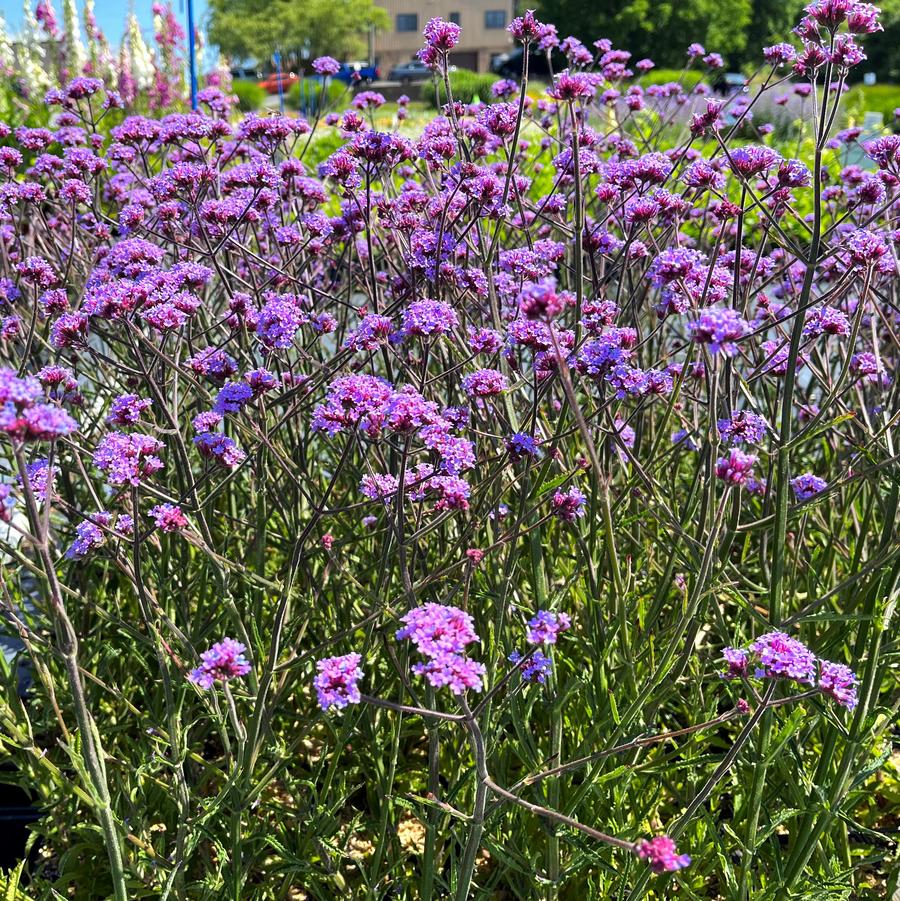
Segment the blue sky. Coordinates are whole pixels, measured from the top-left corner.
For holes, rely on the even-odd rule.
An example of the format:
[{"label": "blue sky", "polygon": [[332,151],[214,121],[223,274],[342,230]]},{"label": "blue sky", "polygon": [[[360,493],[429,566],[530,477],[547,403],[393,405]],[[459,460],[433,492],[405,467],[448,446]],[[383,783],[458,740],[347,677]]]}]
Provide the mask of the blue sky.
[{"label": "blue sky", "polygon": [[[124,21],[129,9],[129,5],[133,6],[146,38],[152,38],[152,0],[131,0],[131,4],[126,4],[123,0],[95,0],[95,12],[98,23],[114,46],[119,44],[124,28]],[[23,0],[0,0],[0,12],[6,20],[8,32],[14,34],[21,28]],[[175,12],[186,31],[187,12],[186,8],[187,0],[172,0]],[[207,8],[206,0],[194,0],[195,21],[205,23]],[[53,5],[60,22],[62,17],[62,0],[53,0]],[[80,15],[83,7],[83,0],[76,0]],[[33,8],[38,0],[29,0]]]}]

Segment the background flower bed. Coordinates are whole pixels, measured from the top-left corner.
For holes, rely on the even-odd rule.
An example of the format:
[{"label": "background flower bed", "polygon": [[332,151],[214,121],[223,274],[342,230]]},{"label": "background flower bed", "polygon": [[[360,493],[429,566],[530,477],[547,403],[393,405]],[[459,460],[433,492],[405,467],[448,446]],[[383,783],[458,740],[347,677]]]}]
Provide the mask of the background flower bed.
[{"label": "background flower bed", "polygon": [[[227,93],[207,89],[202,113],[126,119],[117,98],[82,78],[49,98],[62,109],[49,131],[22,129],[5,135],[3,383],[7,454],[4,606],[34,665],[34,688],[21,700],[10,670],[0,714],[14,777],[44,811],[28,893],[40,897],[72,887],[77,897],[310,897],[500,893],[512,897],[691,897],[876,896],[896,883],[891,805],[898,788],[888,737],[896,722],[896,643],[889,629],[897,582],[895,211],[898,141],[826,129],[850,47],[807,25],[800,74],[820,86],[796,110],[804,128],[775,148],[755,96],[777,93],[794,57],[784,48],[750,93],[723,103],[671,81],[636,91],[622,51],[564,42],[572,68],[536,99],[505,83],[491,90],[493,104],[453,106],[402,136],[403,105],[386,116],[377,92],[358,92],[349,111],[317,119],[232,117]],[[408,614],[429,602],[466,611],[465,640],[430,657],[401,630]],[[464,704],[477,709],[488,775],[539,813],[489,788],[479,816],[479,751]],[[537,610],[572,619],[539,661],[529,636]],[[752,667],[742,649],[777,626],[791,633],[772,659],[762,643]],[[428,34],[427,55],[440,71],[454,29],[438,22]],[[836,691],[819,659],[850,665],[860,678]],[[653,857],[641,842],[674,832],[680,853]],[[514,26],[535,41],[555,38],[527,17]],[[471,686],[465,697],[440,682],[447,672]],[[49,505],[37,497],[55,466]],[[693,67],[717,61],[693,46]],[[812,18],[847,14],[822,3]]]}]

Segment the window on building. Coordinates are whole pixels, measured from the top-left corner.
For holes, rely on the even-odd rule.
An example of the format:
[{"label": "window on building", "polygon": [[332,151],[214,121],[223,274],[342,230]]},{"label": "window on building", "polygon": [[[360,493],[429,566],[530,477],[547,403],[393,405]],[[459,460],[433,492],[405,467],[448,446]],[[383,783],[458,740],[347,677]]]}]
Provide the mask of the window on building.
[{"label": "window on building", "polygon": [[503,10],[485,10],[485,29],[503,29],[506,25],[506,12]]},{"label": "window on building", "polygon": [[449,21],[454,24],[459,25],[461,24],[461,16],[459,12],[450,12],[449,15]]},{"label": "window on building", "polygon": [[396,28],[397,32],[416,32],[419,30],[418,19],[418,14],[414,13],[402,13],[396,15]]}]

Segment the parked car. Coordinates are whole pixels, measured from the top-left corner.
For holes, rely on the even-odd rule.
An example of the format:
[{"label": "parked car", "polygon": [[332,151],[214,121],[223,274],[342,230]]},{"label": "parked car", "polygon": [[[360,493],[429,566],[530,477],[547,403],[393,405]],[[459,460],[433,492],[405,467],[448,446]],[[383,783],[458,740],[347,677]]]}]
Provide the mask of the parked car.
[{"label": "parked car", "polygon": [[[491,61],[491,71],[505,78],[520,78],[523,70],[524,54],[524,48],[518,47],[508,53],[500,54]],[[528,67],[530,76],[549,79],[551,73],[546,52],[539,49],[535,46],[531,46]],[[551,56],[551,61],[554,72],[559,72],[566,68],[568,64],[565,55],[554,49]]]},{"label": "parked car", "polygon": [[403,84],[415,82],[426,81],[432,77],[432,70],[419,60],[411,60],[411,61],[399,64],[393,67],[390,72],[388,78],[391,81],[398,81]]},{"label": "parked car", "polygon": [[380,68],[361,61],[343,62],[339,71],[334,77],[348,84],[361,82],[370,83],[381,79],[381,74]]},{"label": "parked car", "polygon": [[748,90],[746,77],[740,73],[729,72],[720,74],[713,84],[713,90],[721,96],[728,97],[738,93],[746,93]]},{"label": "parked car", "polygon": [[299,76],[293,72],[286,72],[278,73],[276,72],[269,75],[257,84],[269,94],[276,94],[280,91],[287,92],[291,86],[299,81]]}]

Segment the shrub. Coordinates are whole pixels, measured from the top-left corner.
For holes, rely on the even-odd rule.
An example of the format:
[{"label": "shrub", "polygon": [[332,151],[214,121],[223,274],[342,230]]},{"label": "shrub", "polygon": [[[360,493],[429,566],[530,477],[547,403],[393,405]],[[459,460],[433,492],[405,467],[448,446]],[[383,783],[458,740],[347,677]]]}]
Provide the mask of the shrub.
[{"label": "shrub", "polygon": [[265,90],[254,82],[237,80],[232,83],[231,89],[231,93],[238,97],[238,109],[242,112],[255,112],[263,107],[267,95]]},{"label": "shrub", "polygon": [[[835,64],[860,57],[838,20],[846,4],[809,6],[830,28],[805,26],[810,87],[793,86],[798,138],[781,146],[752,114],[792,48],[768,50],[770,78],[725,106],[679,88],[638,91],[615,50],[596,75],[591,52],[568,41],[574,64],[537,103],[458,108],[410,133],[385,131],[392,116],[378,91],[357,91],[351,116],[237,116],[219,91],[205,91],[199,113],[124,117],[105,134],[117,96],[80,77],[49,94],[50,128],[0,128],[0,445],[0,604],[19,659],[0,662],[0,720],[5,780],[27,788],[41,812],[26,875],[29,898],[217,898],[354,897],[816,898],[890,893],[897,779],[888,739],[896,720],[894,607],[900,578],[895,193],[900,177],[900,137],[885,134],[863,144],[836,126]],[[444,66],[458,30],[430,20],[425,57]],[[852,7],[854,31],[875,30],[875,8]],[[527,13],[512,31],[548,35]],[[32,684],[23,691],[18,676],[30,660]]]},{"label": "shrub", "polygon": [[323,96],[323,85],[320,79],[303,79],[292,85],[287,94],[287,102],[292,109],[299,110],[302,102],[306,114],[314,114],[320,104],[324,101],[323,110],[332,111],[338,110],[344,107],[353,95],[342,81],[328,79]]},{"label": "shrub", "polygon": [[640,76],[640,83],[645,86],[673,83],[680,83],[686,92],[692,91],[702,82],[708,83],[715,79],[702,72],[695,69],[689,69],[685,71],[673,69],[652,69],[647,73]]},{"label": "shrub", "polygon": [[[456,101],[467,104],[472,103],[476,97],[485,102],[491,102],[493,98],[491,91],[492,85],[499,80],[496,75],[478,73],[463,69],[458,69],[450,72],[450,88]],[[436,91],[434,80],[422,84],[422,99],[430,108],[435,108],[446,103],[445,90],[443,84],[439,83]]]},{"label": "shrub", "polygon": [[844,101],[845,107],[849,116],[858,123],[862,122],[866,112],[882,113],[884,124],[895,131],[900,130],[900,123],[895,115],[895,110],[900,108],[900,86],[884,84],[878,84],[873,86],[857,85],[850,89],[845,96]]}]

